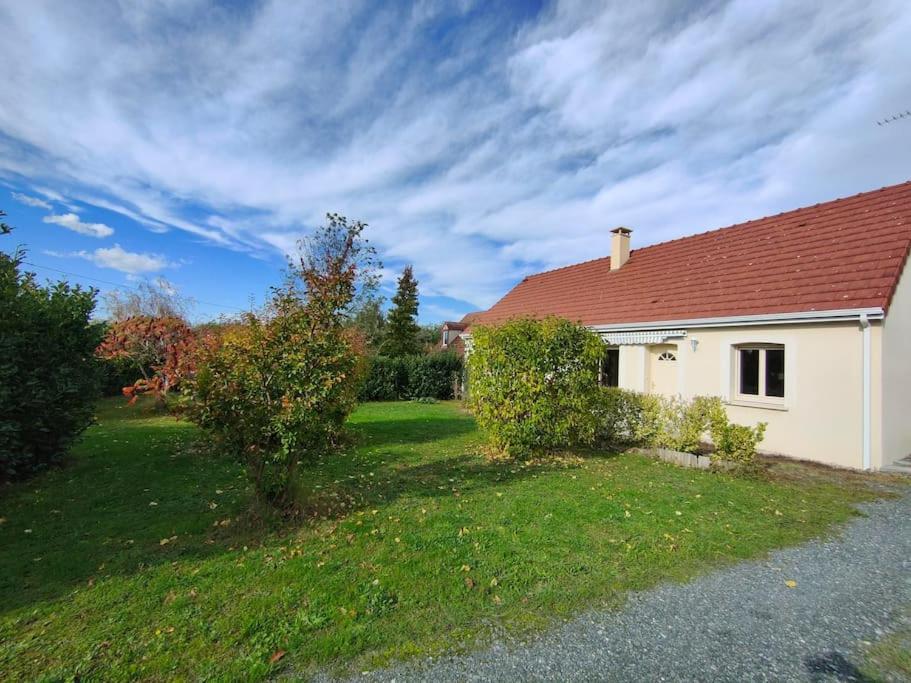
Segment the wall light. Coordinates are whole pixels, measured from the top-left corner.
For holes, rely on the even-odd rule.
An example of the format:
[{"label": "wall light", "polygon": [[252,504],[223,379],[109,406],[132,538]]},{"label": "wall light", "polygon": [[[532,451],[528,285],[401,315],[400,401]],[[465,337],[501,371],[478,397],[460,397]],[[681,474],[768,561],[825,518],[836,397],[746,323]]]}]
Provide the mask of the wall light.
[{"label": "wall light", "polygon": [[695,353],[697,349],[699,342],[699,340],[695,338],[691,338],[690,340],[691,346],[692,351]]}]

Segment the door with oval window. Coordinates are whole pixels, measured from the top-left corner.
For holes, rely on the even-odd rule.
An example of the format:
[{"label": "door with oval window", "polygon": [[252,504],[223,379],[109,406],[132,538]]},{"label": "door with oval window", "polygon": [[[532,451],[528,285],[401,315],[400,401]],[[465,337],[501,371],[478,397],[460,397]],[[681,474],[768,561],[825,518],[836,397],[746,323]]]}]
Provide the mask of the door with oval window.
[{"label": "door with oval window", "polygon": [[679,392],[678,385],[678,376],[677,346],[670,344],[662,344],[649,347],[649,393],[671,396],[675,395]]}]

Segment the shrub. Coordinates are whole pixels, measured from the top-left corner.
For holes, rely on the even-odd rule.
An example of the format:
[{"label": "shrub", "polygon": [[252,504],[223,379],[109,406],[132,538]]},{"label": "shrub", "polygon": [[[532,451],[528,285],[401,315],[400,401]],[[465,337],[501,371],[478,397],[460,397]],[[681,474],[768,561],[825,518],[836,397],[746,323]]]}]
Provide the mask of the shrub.
[{"label": "shrub", "polygon": [[99,369],[93,353],[101,338],[102,327],[89,321],[95,306],[96,292],[62,283],[40,286],[33,275],[19,271],[25,253],[18,251],[12,255],[0,253],[0,480],[19,478],[59,461],[79,434],[91,423],[94,402],[99,392]]},{"label": "shrub", "polygon": [[724,420],[714,423],[712,429],[712,438],[715,450],[712,456],[713,460],[730,462],[747,471],[755,469],[756,464],[757,446],[763,440],[767,423],[760,423],[753,427],[728,422],[726,416]]},{"label": "shrub", "polygon": [[600,392],[597,382],[597,364],[603,352],[603,345],[598,336],[584,327],[559,318],[550,318],[543,320],[517,319],[498,326],[482,326],[473,329],[473,346],[469,359],[470,405],[477,418],[479,426],[495,449],[512,456],[526,456],[534,453],[593,444],[597,429]]},{"label": "shrub", "polygon": [[225,336],[220,345],[202,350],[188,413],[191,419],[211,433],[218,443],[241,459],[262,499],[284,509],[292,507],[296,474],[299,464],[312,461],[337,446],[347,416],[355,406],[359,358],[350,335],[339,329],[313,335],[309,333],[310,319],[303,310],[284,310],[268,320],[249,315],[246,323]]},{"label": "shrub", "polygon": [[455,382],[462,370],[462,360],[452,353],[434,353],[426,355],[395,357],[378,356],[371,359],[366,377],[359,394],[360,400],[404,400],[423,397],[430,397],[442,400],[453,399]]},{"label": "shrub", "polygon": [[248,315],[242,323],[225,332],[220,343],[202,346],[187,414],[237,457],[246,468],[260,498],[284,511],[294,510],[299,467],[338,446],[346,417],[354,409],[363,366],[358,334],[347,328],[348,312],[360,285],[371,280],[372,250],[361,236],[365,224],[349,224],[342,216],[329,215],[327,226],[301,248],[303,254],[288,283],[274,294],[269,315]]},{"label": "shrub", "polygon": [[614,387],[603,387],[596,410],[596,415],[598,422],[598,441],[606,445],[619,447],[620,446],[640,444],[652,440],[649,436],[643,435],[643,425],[657,424],[651,420],[647,423],[644,417],[646,395]]},{"label": "shrub", "polygon": [[712,457],[715,462],[726,461],[749,467],[754,465],[758,445],[764,437],[766,422],[750,427],[731,423],[720,399],[716,397],[696,397],[690,401],[645,394],[615,388],[601,389],[601,398],[597,411],[600,440],[612,446],[633,445],[647,447],[656,447],[697,454],[708,436],[715,448]]}]

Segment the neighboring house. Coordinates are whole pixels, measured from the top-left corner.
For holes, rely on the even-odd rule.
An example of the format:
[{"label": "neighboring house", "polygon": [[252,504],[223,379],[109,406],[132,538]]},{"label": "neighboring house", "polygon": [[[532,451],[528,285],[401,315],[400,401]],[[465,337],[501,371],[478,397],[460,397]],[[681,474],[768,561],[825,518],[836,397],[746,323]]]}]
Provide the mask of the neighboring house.
[{"label": "neighboring house", "polygon": [[459,322],[447,321],[443,323],[441,333],[441,338],[436,348],[439,351],[450,351],[455,353],[460,357],[464,355],[465,349],[463,334],[471,322],[477,318],[479,311],[466,314]]},{"label": "neighboring house", "polygon": [[580,322],[601,334],[606,346],[601,379],[604,384],[670,396],[721,395],[733,420],[742,424],[769,423],[762,450],[845,467],[877,470],[911,453],[911,275],[903,274],[911,240],[911,182],[631,251],[629,228],[612,230],[611,256],[527,277],[489,310],[476,317],[475,324],[492,324],[517,316],[560,316]]}]

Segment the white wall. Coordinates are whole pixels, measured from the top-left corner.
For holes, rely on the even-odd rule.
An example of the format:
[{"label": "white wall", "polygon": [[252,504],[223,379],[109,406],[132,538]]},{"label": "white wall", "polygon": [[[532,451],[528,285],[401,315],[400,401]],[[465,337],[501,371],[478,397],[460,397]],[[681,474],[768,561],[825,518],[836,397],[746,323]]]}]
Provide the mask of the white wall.
[{"label": "white wall", "polygon": [[907,266],[900,280],[882,327],[882,381],[881,402],[882,448],[879,454],[881,464],[885,465],[911,454],[911,277]]},{"label": "white wall", "polygon": [[[689,329],[686,337],[678,341],[679,393],[685,397],[715,395],[724,398],[731,421],[743,424],[768,423],[765,439],[761,446],[763,451],[845,467],[862,468],[862,334],[856,322],[698,329]],[[785,348],[785,399],[781,406],[757,406],[738,404],[732,396],[732,346],[746,343],[784,344]],[[645,385],[646,347],[621,346],[620,379],[622,387],[642,391]],[[697,349],[692,351],[692,339],[698,340]]]}]

